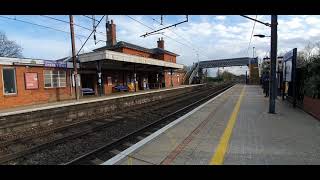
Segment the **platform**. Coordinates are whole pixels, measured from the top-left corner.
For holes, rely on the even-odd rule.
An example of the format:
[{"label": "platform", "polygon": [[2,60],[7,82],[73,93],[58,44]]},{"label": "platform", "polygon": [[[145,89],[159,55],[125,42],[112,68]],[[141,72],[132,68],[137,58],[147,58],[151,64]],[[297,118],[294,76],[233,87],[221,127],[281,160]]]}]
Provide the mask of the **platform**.
[{"label": "platform", "polygon": [[104,165],[116,164],[117,165],[195,165],[248,164],[252,165],[255,164],[267,165],[271,164],[320,164],[320,122],[298,108],[294,108],[280,99],[276,100],[276,114],[268,114],[268,103],[269,99],[264,97],[260,86],[242,85],[236,85],[228,90],[182,117],[173,122],[104,163]]}]

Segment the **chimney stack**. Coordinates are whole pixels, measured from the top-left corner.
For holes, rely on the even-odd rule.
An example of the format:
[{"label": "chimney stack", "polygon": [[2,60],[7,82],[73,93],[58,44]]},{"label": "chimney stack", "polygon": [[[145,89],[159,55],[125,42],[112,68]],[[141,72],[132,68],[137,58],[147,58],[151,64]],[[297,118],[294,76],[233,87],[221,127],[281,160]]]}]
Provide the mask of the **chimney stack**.
[{"label": "chimney stack", "polygon": [[114,46],[116,43],[116,26],[117,25],[113,24],[113,20],[111,20],[111,25],[109,21],[107,23],[107,46]]},{"label": "chimney stack", "polygon": [[162,37],[161,36],[161,40],[160,37],[158,41],[157,40],[158,48],[164,49],[164,41]]}]

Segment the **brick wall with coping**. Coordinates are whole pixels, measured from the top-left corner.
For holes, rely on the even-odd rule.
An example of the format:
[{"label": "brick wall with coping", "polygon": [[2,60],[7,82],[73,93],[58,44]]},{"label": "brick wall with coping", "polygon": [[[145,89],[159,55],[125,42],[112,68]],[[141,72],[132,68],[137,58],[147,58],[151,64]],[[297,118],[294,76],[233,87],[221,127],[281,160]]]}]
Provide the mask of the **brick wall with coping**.
[{"label": "brick wall with coping", "polygon": [[171,89],[155,92],[149,93],[110,99],[88,103],[85,103],[52,108],[43,110],[39,110],[28,112],[16,114],[12,115],[0,116],[0,134],[2,134],[19,131],[25,130],[29,129],[33,127],[46,127],[54,124],[61,123],[69,123],[86,120],[95,119],[100,117],[105,118],[109,115],[116,114],[114,113],[120,114],[133,109],[145,106],[146,103],[158,102],[165,98],[173,97],[179,94],[184,93],[190,92],[204,87],[206,85],[198,85],[175,89]]},{"label": "brick wall with coping", "polygon": [[320,99],[316,99],[306,96],[304,96],[303,103],[303,109],[319,120],[320,120]]}]

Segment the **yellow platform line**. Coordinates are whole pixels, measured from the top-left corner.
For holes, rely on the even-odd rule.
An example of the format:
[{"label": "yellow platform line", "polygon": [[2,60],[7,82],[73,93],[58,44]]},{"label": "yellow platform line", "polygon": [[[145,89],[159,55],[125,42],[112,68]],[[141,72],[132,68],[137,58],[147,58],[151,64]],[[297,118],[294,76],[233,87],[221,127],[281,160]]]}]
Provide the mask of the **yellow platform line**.
[{"label": "yellow platform line", "polygon": [[228,121],[227,127],[225,129],[222,136],[221,137],[218,145],[215,152],[210,161],[210,165],[219,165],[223,164],[224,160],[224,157],[228,147],[230,138],[232,133],[233,128],[237,119],[238,114],[240,109],[240,107],[244,94],[245,90],[245,86],[244,86],[239,97],[231,115]]}]

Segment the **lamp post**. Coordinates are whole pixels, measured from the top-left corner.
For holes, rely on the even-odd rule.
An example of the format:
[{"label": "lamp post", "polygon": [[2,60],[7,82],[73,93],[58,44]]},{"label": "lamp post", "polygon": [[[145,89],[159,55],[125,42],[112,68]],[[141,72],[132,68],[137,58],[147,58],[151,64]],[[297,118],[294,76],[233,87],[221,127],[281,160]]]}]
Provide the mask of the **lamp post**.
[{"label": "lamp post", "polygon": [[271,71],[270,69],[271,74],[270,85],[271,85],[270,92],[270,98],[269,109],[269,113],[275,113],[275,108],[276,90],[276,70],[277,52],[277,15],[271,15]]},{"label": "lamp post", "polygon": [[275,108],[276,88],[276,71],[277,51],[277,15],[271,15],[271,24],[262,22],[256,19],[254,19],[244,15],[241,15],[241,16],[246,18],[257,22],[265,25],[269,27],[271,27],[271,36],[267,36],[259,34],[260,35],[255,35],[255,36],[263,38],[264,37],[271,37],[271,56],[270,81],[270,89],[269,108],[269,113],[275,114]]},{"label": "lamp post", "polygon": [[269,107],[269,113],[275,113],[275,101],[277,92],[276,86],[277,88],[276,75],[276,71],[277,51],[277,17],[276,15],[272,15],[271,18],[271,36],[269,36],[261,34],[256,34],[253,36],[261,38],[270,37],[271,37],[271,46],[270,65],[270,86]]}]

